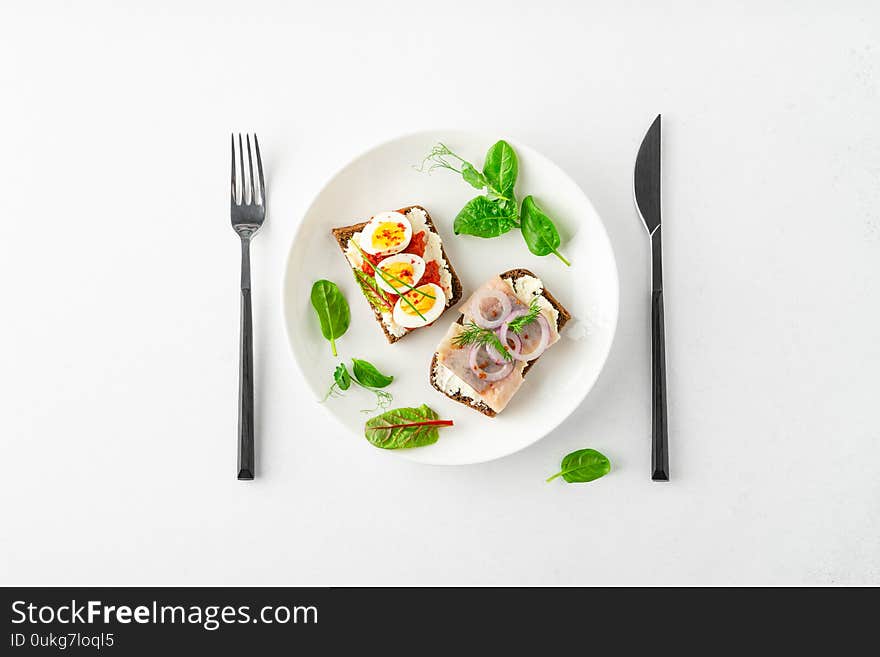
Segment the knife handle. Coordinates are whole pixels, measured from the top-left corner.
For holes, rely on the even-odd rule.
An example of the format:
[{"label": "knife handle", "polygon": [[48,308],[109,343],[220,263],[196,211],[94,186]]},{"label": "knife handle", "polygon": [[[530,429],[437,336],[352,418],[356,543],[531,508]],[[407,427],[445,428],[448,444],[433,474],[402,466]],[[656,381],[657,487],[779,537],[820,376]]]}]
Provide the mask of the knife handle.
[{"label": "knife handle", "polygon": [[659,289],[652,292],[652,481],[669,481],[667,418],[665,356],[665,341],[663,291]]}]

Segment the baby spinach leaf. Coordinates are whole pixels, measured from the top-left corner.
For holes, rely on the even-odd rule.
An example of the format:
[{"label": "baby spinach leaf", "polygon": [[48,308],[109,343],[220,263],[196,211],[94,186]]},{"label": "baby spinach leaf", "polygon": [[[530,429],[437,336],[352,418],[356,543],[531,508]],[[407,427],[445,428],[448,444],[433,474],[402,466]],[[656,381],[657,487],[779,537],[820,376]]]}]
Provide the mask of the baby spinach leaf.
[{"label": "baby spinach leaf", "polygon": [[497,237],[515,228],[520,228],[529,250],[534,254],[542,256],[552,253],[569,267],[570,263],[559,251],[560,236],[551,218],[538,207],[531,196],[524,198],[521,209],[517,205],[515,190],[518,173],[518,158],[512,146],[504,140],[499,140],[487,152],[482,172],[441,143],[436,145],[417,169],[431,171],[438,168],[448,169],[458,174],[474,188],[487,190],[487,194],[473,199],[459,212],[454,221],[454,232],[485,238]]},{"label": "baby spinach leaf", "polygon": [[487,153],[483,169],[483,176],[487,180],[492,192],[499,196],[510,200],[514,199],[514,189],[518,173],[518,160],[514,150],[505,140],[500,140],[490,148]]},{"label": "baby spinach leaf", "polygon": [[334,371],[333,377],[336,384],[340,390],[345,391],[351,386],[351,378],[346,366],[344,363],[340,363]]},{"label": "baby spinach leaf", "polygon": [[390,410],[367,421],[365,427],[365,436],[374,446],[385,449],[400,449],[424,446],[437,442],[439,435],[438,428],[442,426],[452,426],[453,422],[449,420],[440,420],[437,413],[424,404],[417,408],[407,407]]},{"label": "baby spinach leaf", "polygon": [[529,249],[533,254],[541,256],[553,253],[566,265],[570,265],[569,261],[559,253],[560,237],[553,222],[535,203],[533,198],[530,194],[523,200],[520,221],[521,232]]},{"label": "baby spinach leaf", "polygon": [[603,476],[610,471],[610,461],[601,453],[592,449],[581,449],[570,453],[563,458],[560,471],[546,480],[548,482],[560,476],[568,483],[577,483],[590,482]]},{"label": "baby spinach leaf", "polygon": [[463,179],[476,189],[482,189],[488,185],[487,181],[483,174],[474,167],[470,163],[464,162],[461,172]]},{"label": "baby spinach leaf", "polygon": [[496,237],[509,231],[516,225],[516,215],[510,213],[510,208],[504,205],[498,200],[491,200],[485,196],[479,196],[472,199],[462,209],[454,220],[454,234],[466,234],[484,238]]},{"label": "baby spinach leaf", "polygon": [[374,388],[382,388],[387,386],[393,381],[394,377],[382,374],[374,365],[364,360],[352,358],[353,365],[352,369],[355,379],[363,386]]},{"label": "baby spinach leaf", "polygon": [[310,297],[312,305],[317,313],[324,338],[330,341],[333,356],[337,355],[335,340],[343,335],[349,327],[350,321],[350,312],[349,305],[339,289],[333,282],[321,279],[313,284]]},{"label": "baby spinach leaf", "polygon": [[510,200],[502,198],[498,198],[492,201],[496,203],[503,214],[512,218],[513,227],[519,227],[519,212],[515,198]]}]

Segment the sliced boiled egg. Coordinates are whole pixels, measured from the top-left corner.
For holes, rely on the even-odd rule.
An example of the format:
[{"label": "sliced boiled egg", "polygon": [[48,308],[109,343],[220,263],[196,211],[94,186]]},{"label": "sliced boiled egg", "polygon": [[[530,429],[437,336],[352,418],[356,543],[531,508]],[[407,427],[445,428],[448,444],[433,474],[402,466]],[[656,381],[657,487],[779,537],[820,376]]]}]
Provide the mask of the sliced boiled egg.
[{"label": "sliced boiled egg", "polygon": [[365,226],[358,241],[361,248],[368,254],[385,256],[395,254],[405,249],[409,245],[412,235],[412,227],[408,219],[402,214],[398,212],[385,212],[374,216]]},{"label": "sliced boiled egg", "polygon": [[[406,328],[418,328],[434,322],[442,314],[446,304],[446,297],[442,288],[434,283],[428,283],[417,287],[398,300],[393,309],[392,317],[397,324]],[[408,299],[412,306],[403,299]]]},{"label": "sliced boiled egg", "polygon": [[400,253],[383,259],[378,265],[375,276],[377,284],[385,291],[395,294],[400,294],[418,283],[424,274],[426,267],[424,259],[417,255],[405,253]]}]

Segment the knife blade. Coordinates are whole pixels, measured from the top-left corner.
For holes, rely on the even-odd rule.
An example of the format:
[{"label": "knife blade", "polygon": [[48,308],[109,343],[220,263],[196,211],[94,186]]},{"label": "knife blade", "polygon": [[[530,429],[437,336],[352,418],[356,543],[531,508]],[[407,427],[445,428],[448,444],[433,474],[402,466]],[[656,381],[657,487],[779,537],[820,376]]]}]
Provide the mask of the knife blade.
[{"label": "knife blade", "polygon": [[648,130],[640,146],[636,159],[634,173],[634,194],[637,210],[650,236],[661,224],[661,192],[660,179],[661,163],[660,159],[661,149],[661,115],[658,115]]},{"label": "knife blade", "polygon": [[662,272],[661,215],[661,115],[658,114],[648,130],[640,146],[636,157],[633,179],[634,198],[638,213],[648,233],[651,244],[651,271],[652,383],[652,481],[669,481],[665,356],[665,337]]}]

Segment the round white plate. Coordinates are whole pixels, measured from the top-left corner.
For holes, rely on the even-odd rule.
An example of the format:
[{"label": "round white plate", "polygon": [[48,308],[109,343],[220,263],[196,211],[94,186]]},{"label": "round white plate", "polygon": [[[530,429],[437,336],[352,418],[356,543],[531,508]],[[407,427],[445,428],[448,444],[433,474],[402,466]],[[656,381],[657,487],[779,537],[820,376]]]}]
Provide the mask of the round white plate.
[{"label": "round white plate", "polygon": [[[583,401],[602,369],[611,346],[618,316],[618,277],[612,248],[601,220],[583,191],[555,164],[525,145],[509,140],[519,156],[518,198],[531,194],[556,223],[562,237],[561,251],[573,264],[568,268],[553,255],[542,257],[531,255],[518,229],[493,240],[453,235],[453,218],[468,200],[479,193],[452,171],[418,172],[415,167],[439,140],[479,168],[495,137],[447,131],[430,131],[402,137],[373,148],[344,167],[325,185],[309,208],[296,233],[289,254],[283,290],[283,304],[288,335],[296,361],[316,398],[322,398],[332,382],[332,373],[339,360],[366,359],[396,380],[386,389],[394,395],[392,407],[428,405],[455,426],[440,429],[440,440],[432,446],[394,451],[405,458],[429,464],[472,464],[503,457],[531,445],[554,429]],[[574,320],[562,331],[562,339],[543,355],[505,411],[491,419],[439,393],[429,384],[429,365],[436,346],[458,314],[450,307],[433,326],[413,332],[394,344],[388,344],[331,233],[331,228],[360,222],[379,212],[416,204],[425,206],[437,226],[449,258],[464,286],[464,302],[474,289],[491,276],[515,268],[529,268],[543,280],[548,290],[572,313]],[[337,342],[339,358],[333,358],[308,298],[311,284],[322,277],[338,284],[351,305],[351,327]],[[364,441],[363,426],[369,415],[359,411],[373,407],[374,395],[354,386],[342,396],[314,406],[329,412],[351,431],[351,439]]]}]

